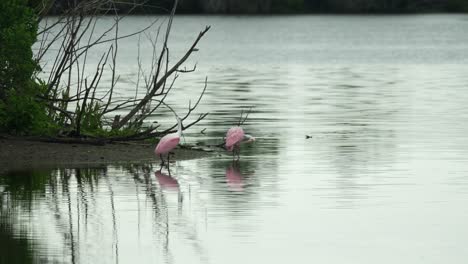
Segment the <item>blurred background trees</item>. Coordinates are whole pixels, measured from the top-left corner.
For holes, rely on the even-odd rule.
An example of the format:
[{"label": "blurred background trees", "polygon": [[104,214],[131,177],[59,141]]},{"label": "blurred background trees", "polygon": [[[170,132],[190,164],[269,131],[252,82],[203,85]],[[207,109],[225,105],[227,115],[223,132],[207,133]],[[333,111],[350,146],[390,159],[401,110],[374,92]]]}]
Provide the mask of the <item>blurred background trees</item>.
[{"label": "blurred background trees", "polygon": [[[468,0],[179,0],[178,13],[239,14],[258,14],[281,13],[395,13],[418,12],[468,12]],[[133,4],[144,4],[135,10],[138,13],[167,13],[171,8],[174,0],[123,0],[119,2],[118,7],[122,13],[128,12]],[[74,2],[70,0],[55,0],[53,6],[53,13],[59,13]]]}]

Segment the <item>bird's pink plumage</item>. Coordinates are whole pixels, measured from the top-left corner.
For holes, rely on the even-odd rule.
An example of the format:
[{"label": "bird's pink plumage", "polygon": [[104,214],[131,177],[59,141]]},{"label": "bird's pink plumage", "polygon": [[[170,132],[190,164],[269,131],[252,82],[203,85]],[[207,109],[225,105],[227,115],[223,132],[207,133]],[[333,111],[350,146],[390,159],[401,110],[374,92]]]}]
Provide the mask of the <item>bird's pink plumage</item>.
[{"label": "bird's pink plumage", "polygon": [[232,151],[234,146],[235,145],[241,142],[244,137],[244,132],[242,128],[240,127],[232,127],[227,131],[226,138],[226,149],[230,151]]},{"label": "bird's pink plumage", "polygon": [[161,139],[157,146],[155,150],[156,155],[165,154],[169,152],[177,146],[180,140],[180,139],[177,135],[169,134],[161,138]]}]

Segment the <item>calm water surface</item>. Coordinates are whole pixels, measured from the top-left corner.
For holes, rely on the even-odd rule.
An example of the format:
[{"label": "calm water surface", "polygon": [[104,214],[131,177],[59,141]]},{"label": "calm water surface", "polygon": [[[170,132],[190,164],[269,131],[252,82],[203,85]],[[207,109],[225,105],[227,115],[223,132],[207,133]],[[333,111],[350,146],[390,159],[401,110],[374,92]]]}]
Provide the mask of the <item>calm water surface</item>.
[{"label": "calm water surface", "polygon": [[[185,132],[187,142],[219,143],[223,134],[237,120],[242,109],[253,109],[243,129],[257,137],[257,143],[243,150],[240,163],[232,163],[229,155],[173,163],[170,170],[159,171],[159,164],[134,164],[8,172],[0,178],[0,242],[10,263],[28,263],[306,263],[465,263],[468,259],[468,206],[468,19],[466,15],[417,15],[411,16],[321,16],[231,17],[201,16],[177,17],[170,45],[175,60],[204,25],[212,25],[212,29],[200,44],[200,49],[186,66],[198,62],[197,73],[182,75],[168,100],[180,112],[186,111],[189,98],[193,101],[203,87],[204,76],[209,75],[209,87],[197,112],[211,112],[205,121]],[[128,97],[134,95],[137,76],[136,43],[135,39],[121,42],[119,96]],[[150,21],[151,17],[128,18],[122,25],[121,32],[130,32]],[[157,114],[153,117],[164,125],[174,123],[170,116]]]}]

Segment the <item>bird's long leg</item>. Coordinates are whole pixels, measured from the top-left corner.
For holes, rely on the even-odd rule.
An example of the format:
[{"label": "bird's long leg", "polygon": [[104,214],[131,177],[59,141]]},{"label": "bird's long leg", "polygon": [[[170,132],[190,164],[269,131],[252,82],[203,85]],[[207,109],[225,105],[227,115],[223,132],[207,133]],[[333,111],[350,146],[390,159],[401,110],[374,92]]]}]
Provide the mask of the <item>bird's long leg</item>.
[{"label": "bird's long leg", "polygon": [[237,161],[239,161],[240,157],[240,146],[236,146],[235,149],[236,149]]},{"label": "bird's long leg", "polygon": [[170,152],[168,152],[167,157],[167,162],[168,160],[167,164],[169,170],[170,162]]},{"label": "bird's long leg", "polygon": [[160,154],[161,164],[160,163],[161,169],[164,165],[164,160],[162,154]]}]

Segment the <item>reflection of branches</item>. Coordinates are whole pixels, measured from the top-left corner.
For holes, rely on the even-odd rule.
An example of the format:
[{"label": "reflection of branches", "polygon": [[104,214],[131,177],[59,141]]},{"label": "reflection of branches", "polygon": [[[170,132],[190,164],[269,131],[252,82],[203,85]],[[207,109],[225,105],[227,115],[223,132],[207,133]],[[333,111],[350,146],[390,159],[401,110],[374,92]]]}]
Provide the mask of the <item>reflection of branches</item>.
[{"label": "reflection of branches", "polygon": [[112,189],[111,185],[109,181],[108,175],[105,175],[105,177],[110,196],[111,210],[112,217],[113,235],[113,243],[115,247],[116,264],[117,263],[119,262],[119,254],[118,239],[118,235],[116,219],[115,207],[114,200],[114,193]]},{"label": "reflection of branches", "polygon": [[138,230],[138,239],[140,242],[140,238],[141,230],[140,228],[141,224],[141,212],[140,203],[139,194],[140,192],[138,187],[138,183],[136,178],[134,178],[135,182],[135,195],[137,203],[138,218],[137,222],[139,223],[137,224]]},{"label": "reflection of branches", "polygon": [[71,197],[69,185],[69,178],[67,178],[65,182],[65,186],[64,186],[67,197],[68,209],[68,216],[69,224],[68,222],[69,230],[70,245],[71,253],[71,262],[74,264],[76,263],[75,248],[75,242],[73,224],[73,214],[71,206],[72,205],[71,201]]},{"label": "reflection of branches", "polygon": [[87,223],[88,215],[88,204],[86,196],[85,198],[86,193],[84,188],[82,178],[81,171],[80,169],[76,169],[76,171],[75,178],[76,176],[78,190],[80,195],[79,196],[77,195],[81,200],[82,204],[83,202],[84,210],[85,224]]},{"label": "reflection of branches", "polygon": [[[93,187],[94,181],[97,181],[97,175],[102,173],[102,169],[78,169],[58,169],[55,176],[50,178],[48,185],[50,189],[49,193],[52,195],[52,199],[48,199],[49,205],[54,213],[54,218],[56,222],[55,226],[61,233],[64,241],[69,241],[71,256],[71,262],[76,263],[79,259],[77,261],[77,255],[79,255],[79,247],[75,246],[79,243],[80,222],[79,220],[82,215],[79,209],[80,203],[76,202],[77,212],[77,216],[73,212],[73,203],[71,199],[71,190],[74,187],[70,185],[72,175],[74,175],[77,182],[77,186],[80,194],[77,194],[77,202],[79,197],[85,208],[84,216],[85,218],[85,226],[89,223],[87,222],[88,212],[88,206],[84,185],[85,182],[92,191],[87,194],[92,197],[93,195]],[[66,195],[67,207],[68,212],[65,214],[61,210],[60,205],[62,198],[58,196],[61,194]],[[65,221],[67,220],[61,217],[64,215],[68,215],[68,223]],[[75,229],[73,223],[76,216],[77,225]]]},{"label": "reflection of branches", "polygon": [[[164,257],[170,257],[169,248],[169,222],[168,209],[165,198],[164,194],[161,189],[157,190],[152,186],[152,182],[150,178],[151,173],[145,172],[143,176],[143,181],[146,188],[146,194],[151,200],[153,206],[154,214],[155,219],[153,227],[154,230],[163,240]],[[169,260],[166,262],[170,262]]]},{"label": "reflection of branches", "polygon": [[[87,254],[86,249],[89,245],[89,239],[98,238],[103,224],[106,231],[112,228],[113,236],[109,242],[112,246],[111,257],[115,256],[119,262],[119,248],[122,229],[121,222],[117,223],[119,212],[119,202],[115,195],[113,181],[106,167],[100,168],[63,169],[46,173],[45,181],[40,184],[44,187],[43,192],[36,192],[42,199],[36,199],[32,197],[25,199],[7,187],[4,192],[0,192],[0,220],[9,219],[13,224],[16,220],[11,217],[11,212],[2,211],[19,207],[10,203],[21,203],[34,201],[33,205],[38,207],[24,210],[25,214],[43,214],[52,219],[51,224],[44,229],[49,232],[52,227],[59,236],[59,245],[65,249],[67,261],[74,263],[80,263]],[[149,221],[142,224],[149,224],[149,229],[153,228],[154,235],[160,243],[158,248],[163,252],[166,262],[172,262],[174,257],[171,251],[171,240],[174,236],[175,231],[183,236],[200,256],[205,260],[207,256],[198,232],[197,226],[186,213],[188,207],[183,207],[183,192],[179,189],[177,196],[177,208],[172,207],[170,198],[175,198],[157,185],[154,177],[152,164],[136,165],[132,164],[115,168],[124,171],[128,181],[134,182],[136,189],[128,185],[124,191],[135,192],[137,199],[132,201],[137,202],[140,211],[140,202],[146,202],[138,196],[143,194],[148,198],[149,204],[148,212],[151,212]],[[105,192],[104,203],[93,202],[92,196],[96,194],[102,198],[101,192]],[[33,187],[23,184],[17,191],[21,189],[34,194]],[[38,224],[40,229],[43,222],[28,223],[25,225]],[[0,178],[0,185],[5,186],[4,179]],[[81,221],[88,217],[88,209],[91,220]],[[104,180],[104,187],[96,188]],[[33,217],[19,217],[23,219],[33,219]],[[43,201],[46,205],[46,209],[41,205]],[[36,234],[26,234],[31,238]],[[101,250],[107,245],[99,245]],[[51,239],[52,243],[58,242]],[[131,228],[137,228],[136,224]],[[82,236],[82,232],[86,233]],[[175,217],[171,218],[176,213]]]}]

